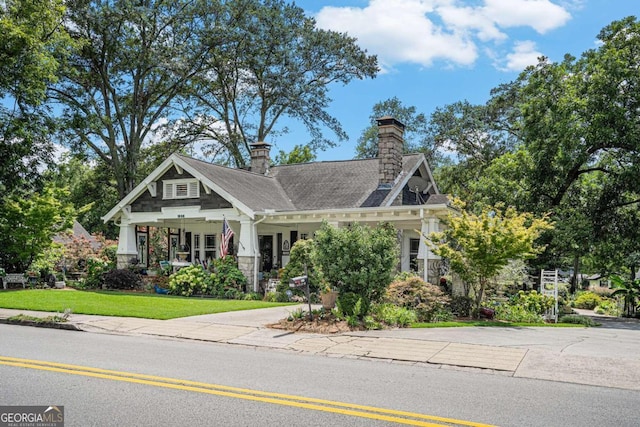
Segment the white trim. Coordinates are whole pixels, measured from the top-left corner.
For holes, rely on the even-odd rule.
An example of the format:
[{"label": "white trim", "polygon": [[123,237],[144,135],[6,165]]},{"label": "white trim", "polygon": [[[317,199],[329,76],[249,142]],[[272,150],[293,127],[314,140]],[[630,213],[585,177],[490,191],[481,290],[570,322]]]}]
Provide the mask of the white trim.
[{"label": "white trim", "polygon": [[176,164],[178,164],[209,188],[231,203],[233,207],[238,209],[252,219],[255,219],[255,212],[242,202],[234,197],[208,178],[196,170],[191,168],[188,163],[175,154],[174,153],[171,157]]},{"label": "white trim", "polygon": [[440,194],[438,189],[433,178],[432,174],[425,157],[424,154],[420,154],[421,159],[417,161],[415,166],[408,171],[403,177],[402,173],[397,177],[401,177],[398,182],[394,183],[395,190],[388,195],[383,202],[383,206],[390,206],[393,202],[399,195],[407,184],[409,180],[422,165],[424,165],[428,176],[435,192],[435,194]]},{"label": "white trim", "polygon": [[253,210],[224,190],[199,172],[190,167],[191,166],[174,153],[164,161],[153,171],[136,187],[105,215],[101,218],[105,223],[113,219],[118,215],[123,207],[129,205],[139,197],[142,192],[147,190],[147,185],[157,180],[168,170],[173,166],[178,170],[186,170],[206,187],[214,191],[232,204],[232,206],[253,219],[255,218],[255,214]]},{"label": "white trim", "polygon": [[314,210],[300,211],[276,212],[256,212],[256,215],[268,217],[268,223],[272,223],[276,221],[279,223],[315,223],[327,220],[334,223],[339,222],[389,221],[392,222],[412,220],[419,221],[423,217],[420,215],[439,215],[444,216],[452,209],[446,204],[432,205],[410,205],[363,208],[339,209]]},{"label": "white trim", "polygon": [[147,184],[147,189],[149,192],[151,196],[155,198],[157,194],[157,184],[156,182],[152,182]]}]

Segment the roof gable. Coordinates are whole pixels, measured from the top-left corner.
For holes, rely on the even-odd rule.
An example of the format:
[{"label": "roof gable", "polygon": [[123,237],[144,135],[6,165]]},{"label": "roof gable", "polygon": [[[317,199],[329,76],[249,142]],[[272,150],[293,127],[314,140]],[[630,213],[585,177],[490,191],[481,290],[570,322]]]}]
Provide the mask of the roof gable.
[{"label": "roof gable", "polygon": [[219,200],[226,200],[234,207],[253,218],[256,212],[277,211],[344,209],[391,206],[402,194],[412,176],[419,176],[431,184],[425,197],[427,204],[442,202],[441,198],[433,198],[439,193],[423,154],[411,154],[403,156],[403,169],[390,188],[379,186],[379,162],[378,158],[343,161],[335,161],[273,166],[268,175],[255,174],[246,170],[229,168],[173,153],[103,218],[105,222],[124,212],[147,191],[156,198],[158,182],[172,168],[176,169],[177,176],[192,177],[198,180],[206,194],[215,193]]}]

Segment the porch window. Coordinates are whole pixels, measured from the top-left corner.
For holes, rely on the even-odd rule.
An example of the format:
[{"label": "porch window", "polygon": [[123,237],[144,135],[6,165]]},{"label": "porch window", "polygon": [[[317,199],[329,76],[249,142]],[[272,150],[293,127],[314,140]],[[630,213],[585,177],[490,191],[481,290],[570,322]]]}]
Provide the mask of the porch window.
[{"label": "porch window", "polygon": [[209,235],[205,235],[204,238],[205,260],[209,261],[216,258],[216,234],[211,234]]},{"label": "porch window", "polygon": [[195,198],[199,198],[200,183],[195,179],[181,179],[179,180],[169,180],[163,181],[163,199],[174,199]]},{"label": "porch window", "polygon": [[420,239],[409,239],[409,255],[410,271],[418,272],[418,262],[417,255],[418,257]]}]

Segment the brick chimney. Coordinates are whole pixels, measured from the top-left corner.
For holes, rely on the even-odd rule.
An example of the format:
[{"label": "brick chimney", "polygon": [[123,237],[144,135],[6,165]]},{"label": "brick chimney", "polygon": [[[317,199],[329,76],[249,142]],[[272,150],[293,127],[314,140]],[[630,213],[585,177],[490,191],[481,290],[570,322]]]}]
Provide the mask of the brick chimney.
[{"label": "brick chimney", "polygon": [[269,154],[271,145],[265,142],[258,142],[250,144],[251,150],[250,154],[251,156],[251,163],[250,168],[251,172],[257,173],[263,175],[264,175],[268,172],[270,164],[270,158]]},{"label": "brick chimney", "polygon": [[389,116],[385,116],[377,119],[379,140],[378,145],[379,173],[379,184],[378,188],[391,188],[394,182],[402,170],[402,158],[404,146],[403,133],[405,128],[404,124]]}]

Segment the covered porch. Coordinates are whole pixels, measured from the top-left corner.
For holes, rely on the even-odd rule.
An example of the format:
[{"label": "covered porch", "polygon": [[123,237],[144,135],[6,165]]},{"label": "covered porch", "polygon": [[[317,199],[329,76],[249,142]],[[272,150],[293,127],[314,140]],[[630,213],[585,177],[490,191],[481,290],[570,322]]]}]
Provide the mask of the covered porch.
[{"label": "covered porch", "polygon": [[220,245],[223,229],[223,221],[226,219],[234,234],[229,243],[228,255],[234,256],[240,269],[247,278],[250,284],[248,291],[258,291],[262,279],[274,274],[289,262],[291,248],[297,240],[311,238],[325,220],[335,227],[344,227],[356,222],[374,227],[381,222],[390,222],[397,228],[400,247],[399,270],[419,272],[425,280],[435,283],[439,280],[439,258],[430,251],[421,237],[439,229],[439,215],[446,215],[446,207],[400,206],[340,210],[281,212],[261,212],[252,217],[239,213],[235,208],[205,211],[198,206],[185,207],[165,207],[160,213],[144,212],[131,212],[121,217],[118,253],[118,266],[122,269],[133,262],[145,268],[152,267],[150,263],[158,254],[152,253],[151,239],[153,228],[162,230],[164,252],[161,257],[177,265],[200,264],[206,267],[214,259],[220,257]]}]

